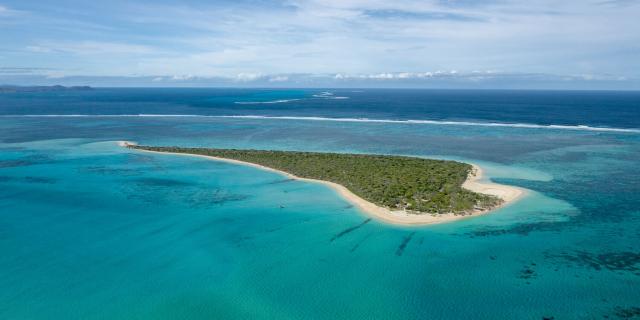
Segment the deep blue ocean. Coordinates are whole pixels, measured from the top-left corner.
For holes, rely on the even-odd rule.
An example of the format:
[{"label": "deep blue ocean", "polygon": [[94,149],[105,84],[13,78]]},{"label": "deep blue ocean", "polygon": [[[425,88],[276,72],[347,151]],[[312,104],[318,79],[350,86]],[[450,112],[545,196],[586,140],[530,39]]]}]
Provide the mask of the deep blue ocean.
[{"label": "deep blue ocean", "polygon": [[[499,91],[338,89],[100,89],[95,90],[0,94],[0,319],[579,319],[640,319],[640,92],[578,91]],[[372,220],[328,188],[252,168],[198,158],[142,153],[117,146],[119,139],[143,144],[393,154],[471,161],[485,167],[489,179],[531,190],[524,199],[491,214],[447,224],[418,227],[395,226]]]}]

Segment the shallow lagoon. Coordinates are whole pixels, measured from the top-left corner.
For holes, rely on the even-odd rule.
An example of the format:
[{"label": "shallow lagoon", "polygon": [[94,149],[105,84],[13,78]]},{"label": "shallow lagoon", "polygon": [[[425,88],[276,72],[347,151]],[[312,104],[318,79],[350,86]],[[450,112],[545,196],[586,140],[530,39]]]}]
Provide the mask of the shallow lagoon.
[{"label": "shallow lagoon", "polygon": [[[304,318],[330,319],[419,318],[539,319],[552,316],[557,319],[620,318],[638,313],[640,302],[640,205],[639,184],[640,134],[570,130],[365,123],[345,123],[293,120],[188,118],[30,118],[5,117],[0,119],[3,141],[0,148],[0,317],[8,319],[47,319]],[[203,159],[139,153],[116,146],[116,140],[133,140],[146,144],[403,154],[468,160],[481,164],[493,180],[532,189],[530,196],[493,214],[444,225],[421,227],[396,227],[371,220],[322,185],[287,180],[278,174]]]}]

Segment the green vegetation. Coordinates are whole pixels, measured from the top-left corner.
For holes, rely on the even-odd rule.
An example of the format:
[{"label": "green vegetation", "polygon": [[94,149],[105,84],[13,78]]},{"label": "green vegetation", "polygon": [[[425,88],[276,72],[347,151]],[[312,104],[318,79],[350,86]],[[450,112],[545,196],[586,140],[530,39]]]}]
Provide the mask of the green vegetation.
[{"label": "green vegetation", "polygon": [[446,213],[467,214],[474,210],[483,210],[493,208],[503,201],[493,196],[476,193],[462,188],[461,186],[472,169],[471,165],[454,161],[434,160],[411,157],[397,156],[278,151],[193,148],[137,146],[130,146],[130,148],[161,152],[170,152],[211,156],[238,160],[261,165],[290,173],[299,177],[328,181],[343,185],[353,193],[370,202],[395,210],[406,210],[412,213]]}]

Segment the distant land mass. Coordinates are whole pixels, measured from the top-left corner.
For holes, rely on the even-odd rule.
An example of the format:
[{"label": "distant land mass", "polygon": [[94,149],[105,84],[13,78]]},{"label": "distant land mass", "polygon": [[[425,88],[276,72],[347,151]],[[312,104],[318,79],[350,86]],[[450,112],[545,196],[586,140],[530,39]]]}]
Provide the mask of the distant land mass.
[{"label": "distant land mass", "polygon": [[7,93],[30,92],[44,92],[67,91],[81,91],[92,90],[93,88],[89,86],[64,86],[60,85],[46,86],[27,86],[5,85],[0,85],[0,93]]}]

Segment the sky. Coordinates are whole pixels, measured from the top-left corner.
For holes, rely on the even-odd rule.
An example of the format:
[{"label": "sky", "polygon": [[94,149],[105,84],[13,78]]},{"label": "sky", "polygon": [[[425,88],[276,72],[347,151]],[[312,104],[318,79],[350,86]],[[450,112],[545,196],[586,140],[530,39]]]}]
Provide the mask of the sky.
[{"label": "sky", "polygon": [[122,86],[160,86],[413,87],[622,89],[640,90],[640,0],[485,0],[384,0],[290,0],[182,1],[160,0],[151,1],[0,0],[0,84],[52,84]]}]

